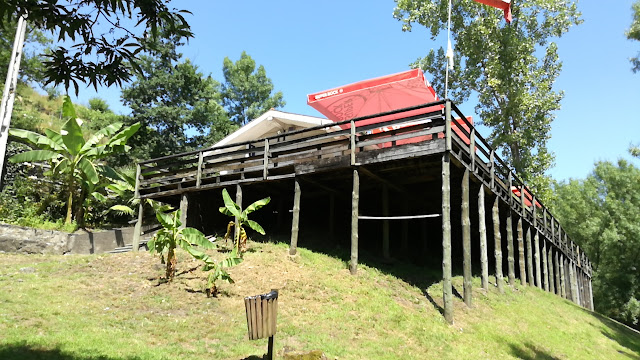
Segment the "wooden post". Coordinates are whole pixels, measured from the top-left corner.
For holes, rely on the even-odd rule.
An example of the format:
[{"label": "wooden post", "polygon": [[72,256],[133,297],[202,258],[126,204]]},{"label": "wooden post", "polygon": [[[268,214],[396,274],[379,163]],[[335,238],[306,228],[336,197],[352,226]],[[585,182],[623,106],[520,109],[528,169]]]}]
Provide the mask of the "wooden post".
[{"label": "wooden post", "polygon": [[[386,261],[390,259],[389,242],[389,220],[382,220],[382,247],[383,257]],[[382,191],[382,209],[383,217],[389,216],[389,203],[388,186],[385,184],[383,184]]]},{"label": "wooden post", "polygon": [[555,251],[555,261],[554,265],[555,267],[556,291],[556,295],[561,296],[559,297],[564,297],[562,289],[562,267],[560,261],[561,260],[560,251],[556,250]]},{"label": "wooden post", "polygon": [[138,209],[138,216],[134,229],[133,237],[132,242],[132,250],[136,253],[139,249],[139,241],[140,239],[143,220],[143,206],[144,202],[141,198]]},{"label": "wooden post", "polygon": [[268,177],[268,172],[269,152],[269,141],[267,137],[264,141],[264,145],[263,164],[263,179],[267,179]]},{"label": "wooden post", "polygon": [[[240,184],[236,184],[236,204],[240,207],[240,211],[242,211],[242,188]],[[234,241],[236,241],[235,239],[239,239],[240,235],[240,219],[236,217],[234,219],[235,223]],[[241,244],[237,244],[238,247]]]},{"label": "wooden post", "polygon": [[523,219],[520,215],[517,225],[518,239],[517,238],[518,244],[519,261],[520,279],[521,283],[523,286],[527,284],[526,275],[525,247],[524,244],[523,223],[522,225]]},{"label": "wooden post", "polygon": [[495,270],[496,282],[498,289],[500,293],[504,293],[503,275],[502,266],[502,257],[501,238],[500,229],[499,206],[499,196],[496,195],[494,201],[493,209],[492,213],[494,234],[494,238]]},{"label": "wooden post", "polygon": [[491,149],[489,162],[490,160],[490,185],[491,189],[495,194],[494,188],[495,190],[495,158],[494,149]]},{"label": "wooden post", "polygon": [[[449,324],[453,324],[452,283],[451,277],[452,273],[451,258],[451,238],[450,199],[450,153],[444,152],[442,159],[442,226],[443,258],[442,262],[443,274],[443,301],[444,315],[445,319]],[[446,123],[450,123],[450,105],[447,101],[449,111],[447,113],[449,116]]]},{"label": "wooden post", "polygon": [[548,250],[547,249],[548,257],[548,262],[549,278],[548,276],[549,290],[550,292],[555,294],[556,293],[554,281],[555,280],[554,273],[554,268],[553,247],[551,243],[549,243]]},{"label": "wooden post", "polygon": [[506,222],[507,238],[508,263],[508,280],[510,285],[513,286],[515,285],[515,267],[513,235],[512,212],[511,207],[508,205]]},{"label": "wooden post", "polygon": [[530,286],[535,286],[534,280],[533,267],[533,254],[531,234],[531,226],[527,226],[526,236],[527,258],[527,266],[528,278],[528,282]]},{"label": "wooden post", "polygon": [[577,295],[575,280],[575,273],[574,269],[573,262],[572,260],[569,260],[568,269],[569,267],[569,278],[571,289],[571,299],[574,303],[578,304],[579,303]]},{"label": "wooden post", "polygon": [[187,227],[188,213],[188,205],[189,201],[187,193],[182,193],[181,196],[180,206],[179,208],[181,212],[180,219],[179,219],[181,223],[181,228],[183,228]]},{"label": "wooden post", "polygon": [[594,311],[593,293],[592,288],[592,280],[590,276],[588,279],[589,296],[589,300],[590,306],[591,311]]},{"label": "wooden post", "polygon": [[487,242],[486,230],[485,207],[485,195],[484,186],[481,182],[478,195],[479,228],[480,240],[480,249],[481,271],[481,281],[483,289],[488,290],[488,265]]},{"label": "wooden post", "polygon": [[353,179],[352,202],[352,210],[351,233],[351,250],[350,271],[353,276],[357,273],[358,257],[358,227],[359,205],[359,177],[358,170],[354,168],[353,173]]},{"label": "wooden post", "polygon": [[532,194],[532,203],[533,225],[534,250],[533,257],[534,255],[535,270],[535,274],[536,286],[539,288],[543,288],[541,278],[542,277],[541,270],[540,248],[539,237],[539,233],[537,229],[537,222],[536,203],[536,199]]},{"label": "wooden post", "polygon": [[200,188],[201,186],[202,171],[203,165],[203,153],[201,150],[198,154],[198,164],[197,169],[196,184],[196,188]]},{"label": "wooden post", "polygon": [[299,228],[300,205],[301,197],[301,190],[299,178],[295,176],[294,181],[294,193],[293,214],[291,234],[291,241],[289,253],[291,255],[296,255],[297,251],[297,247]]},{"label": "wooden post", "polygon": [[[545,237],[543,233],[542,242],[542,267],[543,275],[542,273],[543,286],[544,290],[548,292],[549,290],[549,277],[548,264],[547,247],[546,242],[547,244],[546,235]],[[538,235],[536,232],[536,240],[538,240]],[[538,241],[535,242],[538,243]]]},{"label": "wooden post", "polygon": [[355,122],[351,119],[350,126],[350,163],[353,167],[356,163],[356,133]]},{"label": "wooden post", "polygon": [[476,139],[475,127],[472,127],[470,133],[470,143],[469,148],[471,168],[471,172],[475,174],[476,162],[476,154],[475,147],[476,149],[475,141],[476,143],[475,137]]},{"label": "wooden post", "polygon": [[[401,253],[404,257],[409,253],[409,220],[402,220],[401,245]],[[402,202],[402,206],[403,214],[409,215],[409,201],[407,196],[403,196]]]},{"label": "wooden post", "polygon": [[561,252],[560,256],[560,277],[561,295],[563,298],[567,298],[566,284],[565,269],[565,261],[564,256]]},{"label": "wooden post", "polygon": [[465,169],[462,182],[462,196],[461,217],[463,244],[463,289],[464,291],[463,296],[465,304],[470,307],[472,306],[472,282],[471,259],[471,242],[469,208],[469,170]]}]

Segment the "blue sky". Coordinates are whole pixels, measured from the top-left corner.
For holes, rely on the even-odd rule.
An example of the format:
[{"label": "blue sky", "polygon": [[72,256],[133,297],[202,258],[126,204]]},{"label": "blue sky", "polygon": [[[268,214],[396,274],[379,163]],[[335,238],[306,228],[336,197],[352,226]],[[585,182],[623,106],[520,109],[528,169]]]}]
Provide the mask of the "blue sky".
[{"label": "blue sky", "polygon": [[[277,90],[282,91],[287,103],[283,110],[299,114],[320,115],[306,103],[306,94],[361,80],[406,70],[409,64],[429,51],[446,44],[432,41],[425,29],[415,25],[411,33],[402,32],[400,23],[391,16],[396,3],[390,0],[346,1],[328,0],[321,2],[295,1],[230,1],[178,0],[173,2],[177,8],[190,10],[194,15],[187,17],[196,36],[181,51],[206,74],[210,73],[218,82],[222,80],[222,63],[225,55],[236,61],[244,50],[260,64],[264,65]],[[601,160],[631,159],[626,150],[631,143],[640,143],[640,74],[631,73],[629,59],[640,51],[640,43],[627,40],[624,33],[631,23],[631,0],[583,1],[578,3],[585,22],[558,40],[560,57],[564,65],[554,88],[565,91],[565,98],[553,124],[549,146],[556,156],[556,166],[549,172],[555,179],[583,178],[592,170],[594,162]],[[129,111],[120,104],[120,90],[116,88],[100,89],[97,95],[106,100],[115,111],[125,114]],[[82,90],[78,100],[83,103],[97,94],[91,88]],[[474,103],[470,101],[460,107],[466,115],[477,117],[473,112]]]}]

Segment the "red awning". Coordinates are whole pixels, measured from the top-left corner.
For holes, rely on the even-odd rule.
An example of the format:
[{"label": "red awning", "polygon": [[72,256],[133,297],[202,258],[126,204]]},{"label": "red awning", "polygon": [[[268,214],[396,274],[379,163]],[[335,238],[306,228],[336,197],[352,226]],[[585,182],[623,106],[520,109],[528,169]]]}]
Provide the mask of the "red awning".
[{"label": "red awning", "polygon": [[[433,102],[439,100],[434,90],[426,81],[423,73],[419,68],[408,71],[353,83],[313,94],[308,95],[308,104],[331,120],[338,122],[350,119]],[[435,111],[442,109],[442,105],[376,118],[361,122],[357,125],[363,125],[407,117]]]}]

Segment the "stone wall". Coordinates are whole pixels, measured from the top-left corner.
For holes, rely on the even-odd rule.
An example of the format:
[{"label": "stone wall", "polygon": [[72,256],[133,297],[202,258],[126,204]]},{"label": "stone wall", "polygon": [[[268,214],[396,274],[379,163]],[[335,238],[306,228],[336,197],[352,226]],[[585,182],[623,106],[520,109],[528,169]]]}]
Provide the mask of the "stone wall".
[{"label": "stone wall", "polygon": [[0,224],[0,251],[10,253],[37,254],[64,254],[68,253],[77,254],[94,254],[107,252],[131,242],[133,234],[133,227],[118,229],[99,231],[95,232],[91,231],[79,230],[72,234],[58,231],[37,229],[5,224]]}]

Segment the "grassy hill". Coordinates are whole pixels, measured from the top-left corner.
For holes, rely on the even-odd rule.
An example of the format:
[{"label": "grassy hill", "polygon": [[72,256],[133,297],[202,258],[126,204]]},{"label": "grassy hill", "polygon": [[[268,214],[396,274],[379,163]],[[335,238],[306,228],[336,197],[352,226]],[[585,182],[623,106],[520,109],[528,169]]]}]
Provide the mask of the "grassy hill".
[{"label": "grassy hill", "polygon": [[[479,279],[475,279],[474,308],[466,308],[461,299],[455,299],[455,325],[447,325],[440,313],[442,285],[437,282],[425,285],[435,275],[422,268],[409,266],[361,266],[357,276],[350,276],[342,258],[302,249],[296,258],[287,256],[287,244],[253,243],[242,264],[230,270],[236,284],[222,284],[219,298],[208,298],[203,294],[204,276],[197,263],[180,254],[178,265],[178,276],[172,284],[159,283],[163,270],[157,259],[144,252],[94,256],[35,256],[0,254],[0,359],[254,359],[266,352],[266,340],[248,341],[243,297],[267,292],[274,287],[280,289],[278,324],[275,346],[279,358],[287,351],[320,349],[331,359],[640,359],[640,334],[626,327],[538,289],[515,287],[500,295],[493,286],[487,293],[479,289]],[[461,291],[462,278],[454,278],[454,286]]]}]

